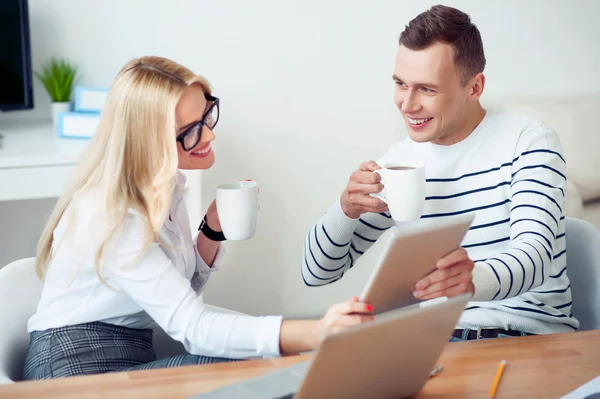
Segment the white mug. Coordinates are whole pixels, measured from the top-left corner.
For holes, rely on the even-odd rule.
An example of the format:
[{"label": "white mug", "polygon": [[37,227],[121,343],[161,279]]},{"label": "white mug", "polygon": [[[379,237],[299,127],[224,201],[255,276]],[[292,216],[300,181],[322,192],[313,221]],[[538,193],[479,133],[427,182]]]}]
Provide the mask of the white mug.
[{"label": "white mug", "polygon": [[255,233],[256,229],[258,209],[258,183],[251,181],[240,181],[220,184],[216,188],[216,205],[221,227],[224,235],[227,240],[245,240],[253,237]]},{"label": "white mug", "polygon": [[410,221],[419,219],[421,217],[425,201],[425,167],[422,163],[403,162],[385,164],[381,169],[375,172],[381,175],[381,182],[385,186],[380,194],[374,194],[373,196],[380,199],[386,203],[392,217],[396,221]]}]

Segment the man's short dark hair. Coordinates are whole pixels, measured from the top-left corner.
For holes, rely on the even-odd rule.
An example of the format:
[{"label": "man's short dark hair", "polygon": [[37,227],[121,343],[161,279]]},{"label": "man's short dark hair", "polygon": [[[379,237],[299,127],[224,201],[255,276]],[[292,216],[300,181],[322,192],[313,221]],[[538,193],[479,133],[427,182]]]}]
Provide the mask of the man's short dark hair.
[{"label": "man's short dark hair", "polygon": [[446,43],[453,47],[455,55],[454,61],[462,74],[462,83],[466,84],[472,77],[484,70],[486,62],[481,36],[479,30],[471,21],[469,15],[455,8],[442,5],[437,5],[420,14],[412,20],[401,34],[398,43],[412,50],[422,50],[437,42]]}]

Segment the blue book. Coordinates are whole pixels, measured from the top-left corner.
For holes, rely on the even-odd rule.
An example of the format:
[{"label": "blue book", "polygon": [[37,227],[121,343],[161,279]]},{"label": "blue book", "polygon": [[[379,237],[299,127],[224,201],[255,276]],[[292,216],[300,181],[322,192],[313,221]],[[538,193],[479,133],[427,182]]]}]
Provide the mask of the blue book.
[{"label": "blue book", "polygon": [[80,112],[101,112],[107,97],[109,89],[103,88],[80,86],[75,86],[74,105],[74,110]]},{"label": "blue book", "polygon": [[57,119],[56,128],[58,137],[65,138],[82,138],[89,139],[95,134],[100,118],[101,113],[81,112],[61,112],[57,114]]}]

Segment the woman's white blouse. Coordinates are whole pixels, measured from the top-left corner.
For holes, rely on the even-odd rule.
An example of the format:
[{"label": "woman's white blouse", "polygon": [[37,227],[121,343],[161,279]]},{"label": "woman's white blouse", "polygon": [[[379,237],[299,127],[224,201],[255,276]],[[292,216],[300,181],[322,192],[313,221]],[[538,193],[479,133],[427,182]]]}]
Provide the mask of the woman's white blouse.
[{"label": "woman's white blouse", "polygon": [[198,254],[190,227],[189,218],[183,197],[185,177],[178,173],[169,215],[159,235],[161,243],[153,242],[137,262],[131,263],[141,253],[144,237],[144,227],[141,216],[132,210],[128,213],[122,233],[109,250],[101,269],[101,273],[107,284],[103,283],[97,275],[94,258],[106,227],[106,213],[93,190],[81,195],[65,212],[54,232],[53,254],[37,311],[29,320],[28,331],[41,330],[97,321],[138,329],[155,327],[155,322],[171,337],[183,343],[188,353],[217,357],[238,358],[279,356],[279,338],[282,318],[278,316],[257,317],[215,311],[204,305],[198,296],[211,273],[216,270],[223,251],[221,247],[213,266],[209,267]]}]

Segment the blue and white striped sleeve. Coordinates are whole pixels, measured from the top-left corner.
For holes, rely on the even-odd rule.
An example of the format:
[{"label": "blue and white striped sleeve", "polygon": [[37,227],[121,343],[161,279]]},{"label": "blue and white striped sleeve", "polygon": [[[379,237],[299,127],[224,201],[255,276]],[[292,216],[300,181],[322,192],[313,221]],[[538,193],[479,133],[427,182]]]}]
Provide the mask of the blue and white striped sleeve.
[{"label": "blue and white striped sleeve", "polygon": [[473,280],[476,290],[474,300],[500,300],[517,296],[541,285],[548,279],[551,264],[555,255],[557,237],[561,223],[566,186],[566,165],[559,138],[554,131],[543,125],[537,125],[535,129],[529,130],[522,133],[516,146],[511,172],[512,174],[510,196],[511,203],[510,224],[510,245],[507,251],[477,263],[473,273]]},{"label": "blue and white striped sleeve", "polygon": [[309,286],[320,286],[334,282],[342,278],[344,273],[353,266],[356,261],[393,223],[389,213],[376,214],[372,213],[363,214],[359,219],[352,219],[344,215],[339,198],[329,210],[308,232],[305,238],[301,272],[304,283]]}]

